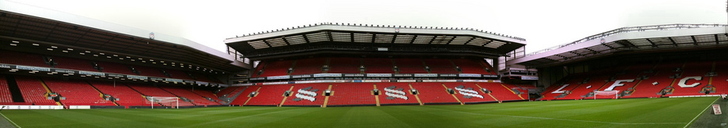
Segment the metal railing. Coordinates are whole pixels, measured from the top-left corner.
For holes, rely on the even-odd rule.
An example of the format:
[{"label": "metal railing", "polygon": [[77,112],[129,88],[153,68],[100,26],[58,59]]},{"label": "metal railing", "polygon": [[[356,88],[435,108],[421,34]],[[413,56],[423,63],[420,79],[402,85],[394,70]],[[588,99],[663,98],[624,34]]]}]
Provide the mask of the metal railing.
[{"label": "metal railing", "polygon": [[363,27],[386,28],[398,29],[402,28],[403,29],[419,29],[440,30],[462,30],[479,32],[514,39],[522,41],[526,40],[523,38],[508,35],[492,32],[487,31],[473,28],[469,28],[447,27],[443,27],[421,26],[412,26],[390,25],[383,25],[363,24],[343,23],[323,22],[321,23],[317,23],[300,26],[285,28],[259,32],[246,34],[239,36],[228,38],[225,40],[249,36],[257,35],[275,32],[304,28],[320,26],[340,26]]},{"label": "metal railing", "polygon": [[583,38],[573,42],[552,47],[537,51],[529,53],[524,56],[517,57],[516,59],[541,53],[545,52],[576,44],[593,40],[598,39],[616,34],[623,33],[631,32],[648,31],[657,31],[675,29],[686,29],[699,28],[720,27],[724,27],[728,26],[728,25],[724,24],[668,24],[664,25],[641,26],[629,27],[624,27],[608,31],[590,36]]}]

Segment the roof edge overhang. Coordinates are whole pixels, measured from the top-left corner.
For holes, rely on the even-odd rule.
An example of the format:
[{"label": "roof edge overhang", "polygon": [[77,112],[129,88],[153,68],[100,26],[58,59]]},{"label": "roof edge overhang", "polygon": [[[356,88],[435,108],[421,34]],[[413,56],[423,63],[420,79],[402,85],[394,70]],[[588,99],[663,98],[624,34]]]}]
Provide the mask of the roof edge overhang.
[{"label": "roof edge overhang", "polygon": [[[226,59],[232,62],[231,65],[241,67],[245,67],[243,63],[237,62],[234,57],[225,53],[187,39],[160,33],[155,33],[151,31],[102,21],[85,17],[57,11],[34,6],[24,4],[6,0],[0,0],[0,9],[11,12],[40,17],[73,24],[81,26],[85,26],[106,31],[124,34],[134,36],[141,38],[148,38],[169,43],[176,44],[192,48],[193,49],[213,55],[217,57]],[[153,34],[153,38],[149,36]]]},{"label": "roof edge overhang", "polygon": [[[723,25],[715,27],[687,28],[679,29],[651,30],[636,31],[628,32],[618,33],[603,37],[599,38],[594,38],[590,40],[573,44],[560,45],[563,47],[561,47],[545,51],[534,54],[530,54],[507,62],[508,65],[523,64],[527,66],[532,66],[527,64],[528,62],[535,61],[542,59],[549,59],[546,57],[554,56],[560,54],[574,51],[587,48],[598,45],[602,45],[613,44],[618,41],[628,40],[635,39],[643,39],[663,37],[693,36],[696,35],[712,35],[716,34],[721,35],[726,35],[728,30],[728,26]],[[611,50],[606,53],[596,53],[599,54],[606,54],[614,52],[618,52],[624,50],[650,50],[648,49],[641,49],[628,46],[625,46],[617,48]],[[570,61],[568,60],[555,60],[551,63],[560,63]],[[722,44],[715,44],[718,45],[724,45]],[[724,42],[719,40],[718,42]],[[666,49],[664,48],[658,48],[661,49]],[[555,65],[553,64],[547,64],[550,65]]]},{"label": "roof edge overhang", "polygon": [[224,41],[226,43],[231,43],[254,40],[278,37],[290,35],[306,33],[318,31],[345,31],[362,32],[385,33],[395,33],[418,34],[428,34],[451,35],[470,35],[489,38],[493,39],[526,45],[526,41],[522,38],[509,36],[485,31],[467,28],[433,28],[417,27],[383,26],[379,26],[369,25],[365,26],[357,25],[346,25],[335,23],[323,23],[310,26],[296,28],[292,29],[280,30],[272,32],[267,32],[260,34],[248,35],[246,36],[229,38]]}]

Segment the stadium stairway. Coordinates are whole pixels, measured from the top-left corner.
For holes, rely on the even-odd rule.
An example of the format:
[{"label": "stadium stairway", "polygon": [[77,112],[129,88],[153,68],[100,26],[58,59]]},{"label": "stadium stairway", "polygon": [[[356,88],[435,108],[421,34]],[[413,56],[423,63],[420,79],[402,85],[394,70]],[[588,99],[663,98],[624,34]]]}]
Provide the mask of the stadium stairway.
[{"label": "stadium stairway", "polygon": [[22,92],[25,103],[14,103],[17,104],[24,104],[31,105],[29,104],[44,105],[62,105],[58,102],[55,102],[55,101],[46,97],[46,94],[51,93],[50,89],[45,86],[42,82],[37,79],[29,77],[20,76],[16,76],[15,79],[21,92]]}]

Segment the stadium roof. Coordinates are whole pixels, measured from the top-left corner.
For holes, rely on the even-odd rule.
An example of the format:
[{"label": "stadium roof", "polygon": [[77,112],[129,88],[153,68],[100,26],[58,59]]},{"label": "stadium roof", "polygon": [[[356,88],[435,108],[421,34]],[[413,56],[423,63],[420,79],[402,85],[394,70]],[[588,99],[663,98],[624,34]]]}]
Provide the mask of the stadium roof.
[{"label": "stadium roof", "polygon": [[591,58],[615,54],[617,53],[622,54],[649,51],[682,50],[728,48],[728,34],[725,33],[728,29],[728,25],[716,24],[669,24],[667,25],[641,26],[620,28],[587,37],[574,42],[546,49],[525,55],[508,62],[508,64],[519,64],[531,67],[541,67],[550,66],[572,62]]},{"label": "stadium roof", "polygon": [[154,61],[169,63],[176,63],[180,65],[184,64],[191,67],[200,67],[208,69],[213,69],[217,72],[238,71],[244,70],[245,64],[235,61],[234,57],[216,50],[186,39],[120,25],[50,10],[14,3],[7,3],[12,5],[6,5],[0,4],[1,9],[0,12],[0,37],[4,40],[11,40],[23,43],[35,43],[58,47],[74,49],[78,52],[82,49],[87,52],[109,56],[114,55],[113,58],[125,59],[129,61],[134,60],[128,58],[134,58],[139,60]]},{"label": "stadium roof", "polygon": [[493,56],[501,56],[508,52],[518,48],[523,47],[526,43],[525,39],[516,37],[469,28],[422,27],[418,26],[367,25],[357,24],[331,23],[320,23],[318,24],[308,25],[291,28],[280,29],[252,34],[239,37],[229,38],[225,40],[228,46],[235,49],[247,57],[253,59],[279,54],[285,54],[280,52],[284,47],[303,46],[316,46],[316,48],[323,48],[322,44],[334,44],[339,46],[334,46],[326,50],[334,50],[367,52],[380,51],[385,48],[390,52],[397,51],[397,47],[444,48],[455,48],[450,50],[427,50],[433,52],[437,52],[445,54],[456,49],[474,49],[482,54],[489,54]]}]

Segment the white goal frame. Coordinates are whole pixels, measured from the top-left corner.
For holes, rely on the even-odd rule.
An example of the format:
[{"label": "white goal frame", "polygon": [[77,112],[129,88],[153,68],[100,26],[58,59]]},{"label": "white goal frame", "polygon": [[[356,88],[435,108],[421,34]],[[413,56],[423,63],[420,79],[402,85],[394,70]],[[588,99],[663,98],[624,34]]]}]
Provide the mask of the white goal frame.
[{"label": "white goal frame", "polygon": [[152,96],[147,96],[147,101],[150,103],[151,109],[154,109],[154,104],[157,103],[162,103],[162,104],[166,103],[170,103],[174,102],[174,106],[172,106],[176,109],[179,109],[179,97],[168,97],[156,96],[158,97]]},{"label": "white goal frame", "polygon": [[612,90],[608,91],[594,91],[594,95],[593,96],[596,101],[598,95],[601,93],[603,94],[601,95],[607,95],[602,93],[606,93],[611,95],[611,93],[614,93],[614,99],[618,99],[619,97],[619,95],[620,91],[618,90]]}]

